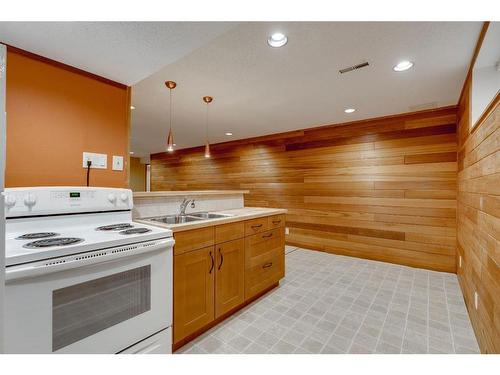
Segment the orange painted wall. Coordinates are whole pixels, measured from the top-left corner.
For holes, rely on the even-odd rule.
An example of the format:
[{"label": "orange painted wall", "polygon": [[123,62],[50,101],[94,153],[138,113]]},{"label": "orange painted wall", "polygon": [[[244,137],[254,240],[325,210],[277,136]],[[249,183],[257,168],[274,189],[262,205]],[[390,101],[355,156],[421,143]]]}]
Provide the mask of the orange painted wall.
[{"label": "orange painted wall", "polygon": [[123,171],[113,171],[111,167],[112,155],[122,155],[128,163],[130,88],[110,84],[68,68],[48,62],[8,49],[7,62],[6,106],[7,110],[7,132],[6,187],[35,186],[86,186],[86,171],[82,166],[82,151],[108,154],[108,169],[91,169],[90,186],[128,187],[127,164]]}]

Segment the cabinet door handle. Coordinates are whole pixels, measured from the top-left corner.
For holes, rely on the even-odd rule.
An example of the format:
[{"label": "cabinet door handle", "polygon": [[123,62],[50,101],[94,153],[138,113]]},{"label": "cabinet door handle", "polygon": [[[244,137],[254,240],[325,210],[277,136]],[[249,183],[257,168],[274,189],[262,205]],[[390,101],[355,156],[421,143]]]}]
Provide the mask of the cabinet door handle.
[{"label": "cabinet door handle", "polygon": [[262,238],[268,238],[272,237],[273,234],[271,232],[270,234],[264,235],[263,234]]},{"label": "cabinet door handle", "polygon": [[258,228],[262,227],[263,224],[258,224],[256,225],[252,225],[251,228]]},{"label": "cabinet door handle", "polygon": [[273,220],[272,222],[273,224],[277,224],[281,223],[281,220]]},{"label": "cabinet door handle", "polygon": [[209,274],[211,274],[213,270],[214,266],[214,258],[211,251],[209,253],[211,260],[211,267],[209,271]]},{"label": "cabinet door handle", "polygon": [[272,266],[272,262],[267,262],[269,263],[266,263],[261,267],[265,269],[266,268],[268,268]]},{"label": "cabinet door handle", "polygon": [[218,249],[220,257],[221,257],[221,259],[220,263],[218,267],[218,270],[220,270],[223,264],[224,259],[221,251],[221,250],[220,246]]}]

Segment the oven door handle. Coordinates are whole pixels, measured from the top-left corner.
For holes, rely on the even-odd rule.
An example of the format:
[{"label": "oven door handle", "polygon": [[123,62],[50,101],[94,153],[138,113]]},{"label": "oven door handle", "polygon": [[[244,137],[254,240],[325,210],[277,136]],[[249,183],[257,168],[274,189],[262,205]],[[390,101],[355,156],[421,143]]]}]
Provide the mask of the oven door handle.
[{"label": "oven door handle", "polygon": [[163,250],[171,250],[175,242],[172,237],[163,239],[155,240],[150,241],[93,251],[37,262],[12,266],[6,268],[5,277],[6,282],[18,279],[35,277],[48,274],[91,265],[117,260],[125,257],[132,256]]}]

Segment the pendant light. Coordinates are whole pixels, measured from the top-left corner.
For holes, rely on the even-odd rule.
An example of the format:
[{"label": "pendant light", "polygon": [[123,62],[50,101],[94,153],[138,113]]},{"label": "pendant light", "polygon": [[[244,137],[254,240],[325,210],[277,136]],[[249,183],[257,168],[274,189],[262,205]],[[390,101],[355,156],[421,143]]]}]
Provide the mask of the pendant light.
[{"label": "pendant light", "polygon": [[169,152],[173,152],[174,150],[174,145],[172,129],[172,90],[177,86],[176,82],[172,81],[166,81],[165,84],[166,86],[169,90],[169,131],[167,139],[167,151]]},{"label": "pendant light", "polygon": [[209,96],[204,96],[203,99],[207,106],[206,107],[206,134],[205,151],[205,155],[204,153],[205,158],[210,158],[211,154],[210,153],[210,147],[208,137],[208,125],[209,105],[213,100],[213,98]]}]

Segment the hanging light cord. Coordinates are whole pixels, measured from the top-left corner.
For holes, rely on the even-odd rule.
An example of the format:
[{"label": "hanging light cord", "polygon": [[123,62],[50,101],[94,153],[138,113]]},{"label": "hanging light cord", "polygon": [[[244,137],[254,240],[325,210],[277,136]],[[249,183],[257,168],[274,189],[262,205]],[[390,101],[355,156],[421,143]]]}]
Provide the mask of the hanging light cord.
[{"label": "hanging light cord", "polygon": [[208,117],[209,107],[209,103],[206,103],[206,142],[208,142]]},{"label": "hanging light cord", "polygon": [[172,126],[171,128],[172,122],[172,89],[169,89],[169,130],[171,133]]}]

